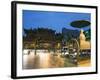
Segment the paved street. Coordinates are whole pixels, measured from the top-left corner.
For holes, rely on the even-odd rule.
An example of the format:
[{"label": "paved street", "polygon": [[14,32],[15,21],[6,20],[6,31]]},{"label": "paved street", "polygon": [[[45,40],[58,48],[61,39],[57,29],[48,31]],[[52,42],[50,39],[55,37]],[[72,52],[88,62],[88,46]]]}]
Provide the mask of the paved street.
[{"label": "paved street", "polygon": [[[37,50],[36,56],[34,53],[34,50],[29,53],[23,53],[23,69],[31,69],[46,68],[50,68],[65,67],[77,67],[77,64],[71,62],[68,58],[64,57],[61,57],[61,53],[55,54],[53,53],[55,52],[51,52],[47,53],[49,52],[45,50],[39,51],[41,50]],[[90,66],[90,60],[83,60],[85,61],[80,61],[78,66]]]}]

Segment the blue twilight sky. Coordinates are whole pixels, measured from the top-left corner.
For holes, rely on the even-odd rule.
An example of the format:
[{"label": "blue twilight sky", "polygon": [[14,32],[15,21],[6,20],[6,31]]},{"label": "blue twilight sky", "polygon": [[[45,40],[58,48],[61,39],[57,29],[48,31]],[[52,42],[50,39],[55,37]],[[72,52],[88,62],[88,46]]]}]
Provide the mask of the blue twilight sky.
[{"label": "blue twilight sky", "polygon": [[[45,11],[41,11],[27,10],[23,10],[23,15],[22,20],[23,18],[22,22],[23,20],[23,27],[27,29],[33,28],[31,29],[38,28],[42,28],[40,27],[45,28],[49,28],[55,30],[57,31],[55,32],[62,32],[62,28],[73,29],[77,29],[72,27],[71,28],[70,24],[72,21],[79,20],[84,20],[91,21],[91,14],[89,13],[82,13],[68,12],[59,12]],[[90,27],[86,28],[83,29],[86,30]]]}]

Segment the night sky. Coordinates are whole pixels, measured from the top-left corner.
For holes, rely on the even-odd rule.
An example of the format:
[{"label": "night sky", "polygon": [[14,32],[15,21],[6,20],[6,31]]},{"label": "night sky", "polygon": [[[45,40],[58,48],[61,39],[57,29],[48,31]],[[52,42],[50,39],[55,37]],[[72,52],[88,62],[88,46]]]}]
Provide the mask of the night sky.
[{"label": "night sky", "polygon": [[[71,27],[70,24],[72,21],[79,20],[84,20],[91,21],[91,14],[89,13],[81,13],[67,12],[57,12],[45,11],[41,11],[27,10],[23,10],[23,15],[22,20],[23,18],[22,22],[23,20],[23,27],[27,29],[33,28],[31,29],[38,28],[42,28],[40,27],[44,28],[48,28],[51,29],[56,30],[57,34],[59,31],[61,33],[62,32],[62,28],[73,29],[75,30],[76,28]],[[86,28],[83,29],[86,30],[90,28],[91,27],[88,27]]]}]

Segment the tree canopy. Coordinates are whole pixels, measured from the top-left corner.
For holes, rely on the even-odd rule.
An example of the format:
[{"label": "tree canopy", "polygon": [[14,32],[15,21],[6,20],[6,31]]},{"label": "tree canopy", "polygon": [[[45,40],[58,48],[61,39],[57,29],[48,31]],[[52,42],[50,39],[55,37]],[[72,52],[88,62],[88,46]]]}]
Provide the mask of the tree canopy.
[{"label": "tree canopy", "polygon": [[34,29],[24,29],[24,35],[26,36],[23,36],[25,41],[33,41],[38,40],[44,42],[51,42],[56,40],[57,41],[61,41],[62,39],[62,34],[60,33],[56,33],[56,31],[51,29],[45,28],[38,28]]},{"label": "tree canopy", "polygon": [[82,28],[86,27],[90,25],[90,22],[85,20],[77,20],[70,23],[72,24],[69,24],[73,27],[78,28]]}]

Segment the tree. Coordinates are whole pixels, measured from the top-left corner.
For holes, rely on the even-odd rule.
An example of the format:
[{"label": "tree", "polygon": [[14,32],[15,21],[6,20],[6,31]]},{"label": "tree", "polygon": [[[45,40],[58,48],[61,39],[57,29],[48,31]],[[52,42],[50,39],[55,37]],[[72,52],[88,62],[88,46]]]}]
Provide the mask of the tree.
[{"label": "tree", "polygon": [[55,39],[57,42],[61,42],[63,38],[63,37],[62,33],[56,33],[55,35]]},{"label": "tree", "polygon": [[[24,29],[24,33],[23,37],[24,39],[23,40],[28,42],[32,42],[36,44],[37,45],[39,45],[39,42],[51,42],[55,41],[55,31],[51,29],[45,28],[39,28],[31,29],[33,28],[29,29]],[[25,36],[24,37],[24,35],[25,35]]]},{"label": "tree", "polygon": [[71,26],[77,28],[82,28],[86,27],[90,25],[90,22],[85,20],[79,20],[71,22]]},{"label": "tree", "polygon": [[90,41],[91,37],[91,30],[89,29],[85,31],[84,30],[85,37],[86,35],[86,40],[89,41]]}]

